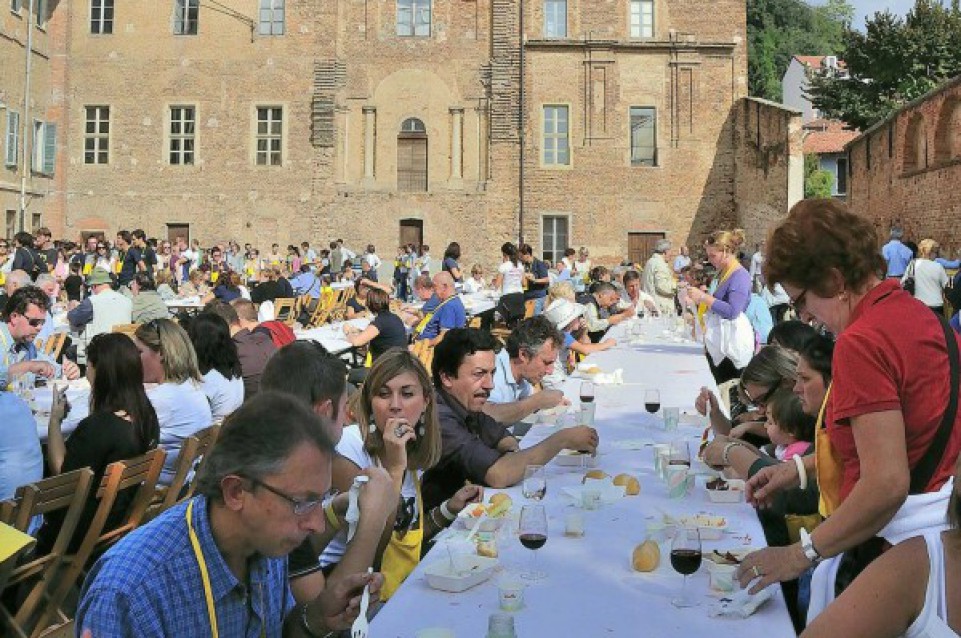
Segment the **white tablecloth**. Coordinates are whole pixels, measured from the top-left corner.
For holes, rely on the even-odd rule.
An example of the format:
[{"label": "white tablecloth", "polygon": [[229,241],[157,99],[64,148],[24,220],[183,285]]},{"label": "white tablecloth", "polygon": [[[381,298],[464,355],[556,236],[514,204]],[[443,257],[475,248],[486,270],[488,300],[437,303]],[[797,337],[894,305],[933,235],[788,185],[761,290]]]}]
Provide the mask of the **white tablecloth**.
[{"label": "white tablecloth", "polygon": [[336,355],[349,351],[352,347],[345,337],[343,330],[344,323],[352,325],[361,330],[365,329],[371,323],[371,319],[366,317],[343,321],[307,330],[299,330],[295,331],[297,339],[312,340],[318,341],[331,353]]},{"label": "white tablecloth", "polygon": [[[81,420],[89,414],[90,385],[85,378],[69,382],[67,397],[71,409],[61,425],[61,430],[65,435],[74,431]],[[48,436],[49,411],[52,405],[53,382],[49,382],[46,387],[36,388],[31,391],[32,395],[29,401],[36,422],[38,438],[45,442]],[[55,383],[64,383],[62,380]]]},{"label": "white tablecloth", "polygon": [[[662,519],[664,511],[674,516],[704,512],[725,516],[730,526],[722,541],[704,541],[704,550],[764,546],[763,532],[752,508],[746,504],[714,504],[708,501],[701,476],[693,493],[682,500],[668,500],[665,486],[653,473],[653,451],[644,442],[666,442],[679,437],[688,438],[694,455],[706,420],[694,414],[693,403],[700,386],[714,386],[700,345],[669,342],[662,345],[624,346],[590,357],[605,373],[623,367],[624,385],[599,385],[596,389],[596,424],[602,440],[596,466],[611,475],[627,471],[640,479],[641,494],[584,514],[586,533],[582,539],[563,536],[565,514],[572,505],[560,488],[579,484],[584,470],[549,464],[547,498],[549,541],[539,552],[539,568],[550,574],[547,579],[527,584],[524,607],[513,614],[519,637],[623,637],[642,636],[680,638],[689,636],[781,638],[795,635],[778,587],[774,599],[747,620],[710,618],[707,611],[720,595],[709,591],[706,565],[689,578],[688,590],[701,601],[701,606],[680,610],[670,604],[683,580],[669,565],[670,542],[661,543],[661,565],[651,574],[636,573],[630,566],[631,551],[646,538],[647,523]],[[492,579],[458,595],[430,589],[422,572],[425,565],[448,558],[442,541],[421,563],[372,623],[372,636],[410,638],[424,627],[449,627],[459,638],[484,636],[489,614],[498,612],[497,572]],[[643,410],[643,390],[651,386],[660,390],[662,405],[682,409],[682,425],[675,434],[665,433],[661,422]],[[531,552],[524,549],[510,531],[502,531],[498,540],[501,568],[516,574],[530,565]],[[536,425],[523,440],[523,446],[532,445],[557,429],[551,425]],[[580,379],[571,378],[564,390],[576,405]],[[509,490],[517,513],[525,502],[518,486]],[[611,331],[621,344],[629,342],[627,331],[622,326]]]}]

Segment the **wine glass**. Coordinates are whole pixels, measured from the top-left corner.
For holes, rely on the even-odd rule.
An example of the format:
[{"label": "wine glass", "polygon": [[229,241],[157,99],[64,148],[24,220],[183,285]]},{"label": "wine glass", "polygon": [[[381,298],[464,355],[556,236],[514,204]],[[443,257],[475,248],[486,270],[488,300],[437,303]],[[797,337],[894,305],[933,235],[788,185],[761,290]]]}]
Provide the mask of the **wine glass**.
[{"label": "wine glass", "polygon": [[540,465],[528,465],[525,469],[524,477],[522,485],[522,493],[525,498],[540,501],[545,496],[547,487],[544,466]]},{"label": "wine glass", "polygon": [[521,512],[519,528],[519,536],[521,544],[526,548],[534,551],[530,570],[521,574],[522,578],[529,580],[538,580],[546,577],[546,573],[537,570],[537,555],[536,551],[546,543],[548,537],[547,520],[544,506],[540,504],[523,505]]},{"label": "wine glass", "polygon": [[645,392],[644,402],[646,411],[654,416],[660,409],[661,405],[659,390],[655,389],[647,389]]},{"label": "wine glass", "polygon": [[684,580],[678,596],[673,599],[672,603],[675,607],[684,608],[698,606],[700,602],[688,596],[687,585],[687,577],[698,570],[702,561],[701,541],[699,531],[696,527],[690,528],[682,527],[677,530],[672,541],[670,559],[672,567],[675,571],[683,575]]},{"label": "wine glass", "polygon": [[687,441],[683,440],[676,440],[671,443],[669,454],[669,465],[680,465],[690,467],[691,465],[690,449]]},{"label": "wine glass", "polygon": [[589,381],[583,381],[580,386],[580,392],[579,396],[581,403],[593,403],[595,396],[595,388],[593,383]]}]

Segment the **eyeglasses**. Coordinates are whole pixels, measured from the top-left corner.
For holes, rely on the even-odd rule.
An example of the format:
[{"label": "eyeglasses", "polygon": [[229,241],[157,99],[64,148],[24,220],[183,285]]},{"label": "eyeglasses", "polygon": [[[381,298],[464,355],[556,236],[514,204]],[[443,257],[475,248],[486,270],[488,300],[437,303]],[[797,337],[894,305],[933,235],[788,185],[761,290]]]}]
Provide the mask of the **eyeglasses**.
[{"label": "eyeglasses", "polygon": [[806,303],[806,296],[808,292],[807,287],[795,298],[790,300],[790,304],[799,316],[804,310]]},{"label": "eyeglasses", "polygon": [[292,506],[293,512],[296,516],[305,516],[327,501],[335,496],[336,492],[332,491],[319,498],[311,499],[297,499],[275,488],[256,478],[243,476],[242,478],[249,479],[254,486],[259,486],[287,501]]},{"label": "eyeglasses", "polygon": [[742,383],[740,387],[741,391],[748,400],[749,403],[758,407],[765,407],[772,396],[780,387],[780,383],[776,384],[761,395],[756,398],[752,397],[747,390],[746,385]]}]

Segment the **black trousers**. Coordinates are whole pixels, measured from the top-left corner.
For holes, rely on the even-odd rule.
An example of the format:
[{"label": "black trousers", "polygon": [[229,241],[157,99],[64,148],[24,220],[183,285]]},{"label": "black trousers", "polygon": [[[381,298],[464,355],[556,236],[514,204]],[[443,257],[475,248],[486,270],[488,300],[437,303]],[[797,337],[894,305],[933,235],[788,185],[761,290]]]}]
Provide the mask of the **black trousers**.
[{"label": "black trousers", "polygon": [[716,366],[709,354],[705,353],[711,373],[718,385],[727,381],[738,378],[742,375],[743,369],[736,368],[732,362],[726,358],[722,360],[720,364]]}]

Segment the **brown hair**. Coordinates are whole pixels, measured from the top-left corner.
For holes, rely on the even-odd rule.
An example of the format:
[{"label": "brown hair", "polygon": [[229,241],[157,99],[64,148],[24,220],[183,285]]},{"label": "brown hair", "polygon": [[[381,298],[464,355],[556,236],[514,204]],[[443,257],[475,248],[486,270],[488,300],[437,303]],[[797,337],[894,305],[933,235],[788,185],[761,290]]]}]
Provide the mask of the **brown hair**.
[{"label": "brown hair", "polygon": [[[786,220],[773,230],[768,241],[764,271],[768,284],[785,283],[811,290],[820,297],[832,297],[845,286],[858,291],[872,276],[883,277],[886,267],[878,248],[878,237],[874,226],[866,219],[850,212],[844,204],[831,199],[808,199],[797,203],[791,210]],[[843,285],[833,280],[833,271],[838,272],[843,279]]]},{"label": "brown hair", "polygon": [[767,409],[771,417],[780,429],[800,441],[813,442],[815,426],[814,416],[804,413],[800,399],[790,387],[782,387],[776,390],[769,401]]},{"label": "brown hair", "polygon": [[745,232],[740,228],[731,230],[720,230],[716,231],[709,236],[706,241],[706,245],[716,246],[732,254],[736,254],[739,249],[745,242]]},{"label": "brown hair", "polygon": [[390,302],[388,293],[381,289],[367,286],[367,292],[365,305],[372,313],[377,314],[389,311],[389,304]]},{"label": "brown hair", "polygon": [[258,314],[257,307],[249,300],[242,298],[238,298],[229,303],[234,309],[239,319],[249,322],[257,322],[258,318]]},{"label": "brown hair", "polygon": [[372,399],[385,385],[398,376],[407,372],[413,373],[419,382],[424,395],[426,406],[422,421],[424,429],[424,434],[417,433],[417,438],[408,449],[408,470],[426,470],[432,467],[440,460],[442,448],[441,434],[433,388],[430,377],[420,360],[404,348],[392,348],[379,356],[370,369],[360,392],[355,393],[350,400],[349,409],[358,422],[365,448],[371,456],[380,457],[384,450],[383,434],[378,428],[371,432],[369,427],[374,421]]},{"label": "brown hair", "polygon": [[199,369],[197,355],[186,331],[173,321],[169,319],[158,319],[139,325],[135,332],[136,339],[150,349],[162,355],[162,364],[164,372],[164,382],[180,384],[190,380],[199,383],[202,379]]}]

